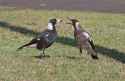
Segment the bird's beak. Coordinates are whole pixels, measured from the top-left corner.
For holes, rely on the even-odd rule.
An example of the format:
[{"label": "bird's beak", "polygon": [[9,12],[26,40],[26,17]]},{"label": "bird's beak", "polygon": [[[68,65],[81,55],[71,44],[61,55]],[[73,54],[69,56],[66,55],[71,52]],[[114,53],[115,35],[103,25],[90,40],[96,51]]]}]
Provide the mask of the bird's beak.
[{"label": "bird's beak", "polygon": [[57,23],[56,26],[60,26],[60,24],[64,21],[61,19],[57,19]]},{"label": "bird's beak", "polygon": [[68,20],[72,21],[72,18],[71,17],[67,17]]},{"label": "bird's beak", "polygon": [[72,25],[72,18],[71,17],[67,17],[67,18],[70,22],[65,23],[68,24]]},{"label": "bird's beak", "polygon": [[65,23],[68,24],[72,25],[73,24],[69,22]]},{"label": "bird's beak", "polygon": [[64,21],[62,19],[58,19],[57,22],[58,23],[60,23]]}]

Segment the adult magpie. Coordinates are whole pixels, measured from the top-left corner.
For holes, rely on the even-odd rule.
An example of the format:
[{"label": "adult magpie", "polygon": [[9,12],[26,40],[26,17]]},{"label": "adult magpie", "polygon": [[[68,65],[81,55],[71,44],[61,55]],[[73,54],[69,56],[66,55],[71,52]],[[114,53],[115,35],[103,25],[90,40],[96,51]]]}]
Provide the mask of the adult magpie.
[{"label": "adult magpie", "polygon": [[36,37],[32,39],[29,43],[25,44],[18,48],[18,50],[20,50],[24,48],[25,47],[37,48],[39,50],[43,51],[40,56],[40,57],[45,56],[45,52],[44,52],[46,48],[50,47],[55,41],[57,37],[57,33],[56,28],[57,23],[59,23],[63,20],[59,19],[53,18],[49,20],[48,24],[48,28],[46,29],[42,32]]},{"label": "adult magpie", "polygon": [[74,18],[68,17],[68,20],[70,20],[70,22],[66,24],[71,24],[73,26],[74,30],[74,36],[77,42],[78,47],[80,51],[80,53],[82,53],[82,49],[85,49],[89,55],[90,54],[92,55],[90,56],[94,59],[98,59],[98,58],[97,54],[95,50],[95,46],[92,39],[91,38],[90,34],[85,30],[82,28],[78,20]]}]

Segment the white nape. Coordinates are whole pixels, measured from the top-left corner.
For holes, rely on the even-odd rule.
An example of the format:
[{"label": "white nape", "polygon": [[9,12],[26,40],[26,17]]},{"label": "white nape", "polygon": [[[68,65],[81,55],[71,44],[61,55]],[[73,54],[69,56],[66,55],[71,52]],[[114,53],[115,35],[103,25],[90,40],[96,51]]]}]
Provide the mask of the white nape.
[{"label": "white nape", "polygon": [[77,29],[78,31],[80,28],[80,23],[78,22],[77,21],[75,25]]},{"label": "white nape", "polygon": [[52,23],[48,23],[48,28],[49,30],[53,30],[53,27]]}]

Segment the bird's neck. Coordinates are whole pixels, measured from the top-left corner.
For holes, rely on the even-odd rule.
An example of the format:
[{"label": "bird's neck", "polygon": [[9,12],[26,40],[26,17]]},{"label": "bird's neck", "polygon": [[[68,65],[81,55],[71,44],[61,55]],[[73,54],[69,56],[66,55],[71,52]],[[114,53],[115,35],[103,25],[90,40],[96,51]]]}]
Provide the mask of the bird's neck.
[{"label": "bird's neck", "polygon": [[55,25],[51,24],[53,23],[48,23],[48,30],[56,30]]},{"label": "bird's neck", "polygon": [[77,31],[81,30],[81,26],[79,22],[76,22],[73,26],[76,31]]}]

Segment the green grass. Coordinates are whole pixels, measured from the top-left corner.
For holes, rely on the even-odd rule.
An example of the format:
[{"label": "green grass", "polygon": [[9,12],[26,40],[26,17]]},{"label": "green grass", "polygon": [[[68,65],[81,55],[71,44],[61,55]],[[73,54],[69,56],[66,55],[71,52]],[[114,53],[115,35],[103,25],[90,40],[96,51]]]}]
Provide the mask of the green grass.
[{"label": "green grass", "polygon": [[[124,81],[125,79],[125,44],[125,16],[124,14],[106,13],[90,12],[70,11],[61,11],[33,10],[28,9],[22,10],[16,10],[10,9],[12,10],[7,10],[1,9],[0,14],[0,81]],[[94,40],[97,46],[98,54],[100,59],[99,60],[95,60],[91,59],[90,55],[87,55],[85,51],[81,57],[77,48],[76,48],[74,43],[75,43],[73,36],[73,30],[70,26],[63,23],[58,27],[58,31],[59,37],[56,43],[54,43],[51,47],[46,50],[46,55],[48,55],[51,57],[46,57],[41,60],[34,57],[39,55],[39,51],[35,49],[26,48],[21,51],[16,51],[17,48],[23,44],[28,42],[30,40],[39,32],[45,29],[49,18],[55,17],[62,18],[66,23],[67,21],[66,17],[69,16],[74,16],[80,20],[81,21],[81,25],[87,30],[92,33],[93,37]]]}]

